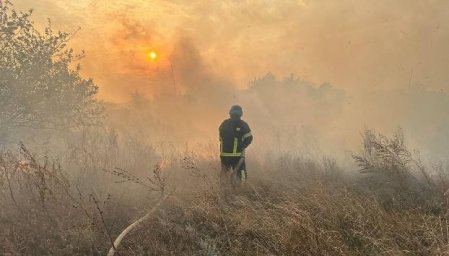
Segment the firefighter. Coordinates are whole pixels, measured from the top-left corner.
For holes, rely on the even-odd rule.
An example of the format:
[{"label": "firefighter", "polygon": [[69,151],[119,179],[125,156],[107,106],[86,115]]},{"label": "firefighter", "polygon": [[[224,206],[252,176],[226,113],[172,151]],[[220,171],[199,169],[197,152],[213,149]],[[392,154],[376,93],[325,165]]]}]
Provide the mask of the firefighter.
[{"label": "firefighter", "polygon": [[246,122],[241,119],[243,112],[242,107],[235,105],[231,107],[229,112],[230,118],[223,121],[219,128],[220,146],[220,154],[222,170],[226,173],[232,169],[236,174],[239,180],[242,182],[246,181],[247,173],[244,156],[245,150],[251,143],[253,139],[250,128]]}]

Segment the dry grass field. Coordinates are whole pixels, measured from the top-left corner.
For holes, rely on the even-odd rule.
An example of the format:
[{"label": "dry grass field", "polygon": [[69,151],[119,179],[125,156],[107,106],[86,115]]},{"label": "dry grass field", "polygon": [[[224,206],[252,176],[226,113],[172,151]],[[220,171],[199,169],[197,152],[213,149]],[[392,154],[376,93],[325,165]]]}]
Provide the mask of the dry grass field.
[{"label": "dry grass field", "polygon": [[363,140],[364,151],[353,155],[362,173],[356,174],[345,172],[332,160],[326,159],[319,161],[284,155],[259,163],[253,162],[248,183],[236,186],[221,177],[216,159],[187,152],[173,154],[171,159],[159,159],[152,149],[135,143],[125,146],[114,143],[109,139],[85,139],[70,148],[70,152],[58,158],[38,157],[21,144],[18,151],[4,151],[0,158],[0,227],[0,250],[3,255],[106,255],[116,237],[129,225],[149,212],[148,217],[124,237],[117,249],[116,255],[444,255],[449,249],[447,207],[444,193],[448,184],[442,167],[429,169],[413,154],[406,150],[400,130],[391,139],[366,130]]}]

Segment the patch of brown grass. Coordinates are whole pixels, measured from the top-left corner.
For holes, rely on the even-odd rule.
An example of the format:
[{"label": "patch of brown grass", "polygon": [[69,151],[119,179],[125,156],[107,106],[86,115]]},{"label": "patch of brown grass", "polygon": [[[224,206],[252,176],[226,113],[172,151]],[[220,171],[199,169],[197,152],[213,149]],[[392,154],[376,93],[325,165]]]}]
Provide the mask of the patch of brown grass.
[{"label": "patch of brown grass", "polygon": [[[325,159],[321,162],[289,156],[282,156],[275,161],[250,167],[250,181],[239,188],[222,184],[216,159],[205,159],[186,152],[148,168],[133,169],[138,164],[126,158],[121,160],[117,149],[114,161],[120,168],[112,167],[110,163],[99,164],[94,151],[79,150],[80,154],[89,156],[89,161],[79,175],[67,172],[57,160],[34,156],[22,145],[19,153],[5,152],[0,155],[0,253],[7,255],[105,255],[116,237],[129,225],[147,213],[154,206],[161,194],[170,195],[153,214],[124,238],[118,249],[118,255],[443,255],[449,250],[449,225],[445,211],[432,211],[436,203],[445,208],[444,199],[429,193],[431,200],[415,200],[416,193],[405,193],[397,186],[392,189],[383,189],[384,193],[378,194],[379,183],[369,183],[364,179],[345,175],[331,159]],[[373,176],[377,170],[395,182],[403,182],[388,175],[387,166],[375,155],[364,155]],[[440,180],[429,180],[413,179],[412,185],[397,183],[411,191],[416,182],[437,187],[448,183],[443,176],[435,176]],[[411,173],[408,159],[404,158],[394,165],[394,172]],[[413,196],[412,204],[404,205],[408,196]],[[145,152],[144,146],[138,146],[138,152]],[[392,202],[395,207],[389,207],[384,201]],[[401,204],[394,204],[395,200],[401,200]],[[125,154],[133,155],[131,149]],[[400,156],[410,157],[406,152]],[[389,162],[391,157],[383,155]],[[73,172],[73,166],[67,166]],[[77,164],[82,167],[82,161]]]}]

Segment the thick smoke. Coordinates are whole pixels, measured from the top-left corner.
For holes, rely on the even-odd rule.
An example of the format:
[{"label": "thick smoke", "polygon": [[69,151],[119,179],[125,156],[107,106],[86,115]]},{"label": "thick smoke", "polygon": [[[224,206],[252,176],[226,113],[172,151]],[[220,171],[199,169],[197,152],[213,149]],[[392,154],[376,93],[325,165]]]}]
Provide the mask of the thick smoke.
[{"label": "thick smoke", "polygon": [[[399,126],[404,127],[409,143],[431,155],[440,157],[447,154],[448,113],[449,99],[446,91],[449,78],[448,68],[449,19],[447,2],[442,0],[397,2],[344,0],[340,1],[226,1],[202,2],[166,1],[152,2],[135,0],[107,1],[79,1],[69,4],[65,1],[40,1],[18,0],[17,4],[24,7],[35,6],[37,20],[50,17],[64,29],[82,27],[73,40],[73,46],[78,49],[85,49],[87,57],[82,62],[84,75],[94,78],[100,86],[100,97],[115,106],[110,108],[111,123],[130,130],[130,123],[120,122],[124,118],[135,119],[132,128],[141,130],[142,136],[163,141],[216,141],[216,127],[226,115],[229,106],[236,103],[243,105],[246,119],[250,122],[255,134],[257,150],[266,150],[301,153],[311,149],[331,154],[346,153],[358,145],[361,131],[367,126],[388,134]],[[149,49],[159,52],[158,62],[150,62],[146,55]]]}]

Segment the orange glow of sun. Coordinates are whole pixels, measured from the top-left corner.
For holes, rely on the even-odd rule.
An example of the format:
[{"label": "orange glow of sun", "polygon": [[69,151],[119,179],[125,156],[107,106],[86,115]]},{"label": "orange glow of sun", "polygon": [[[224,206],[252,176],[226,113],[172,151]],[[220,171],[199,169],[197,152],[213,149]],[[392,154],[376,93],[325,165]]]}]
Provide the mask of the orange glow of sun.
[{"label": "orange glow of sun", "polygon": [[148,55],[148,57],[152,60],[156,60],[158,56],[156,52],[152,51],[150,51]]}]

